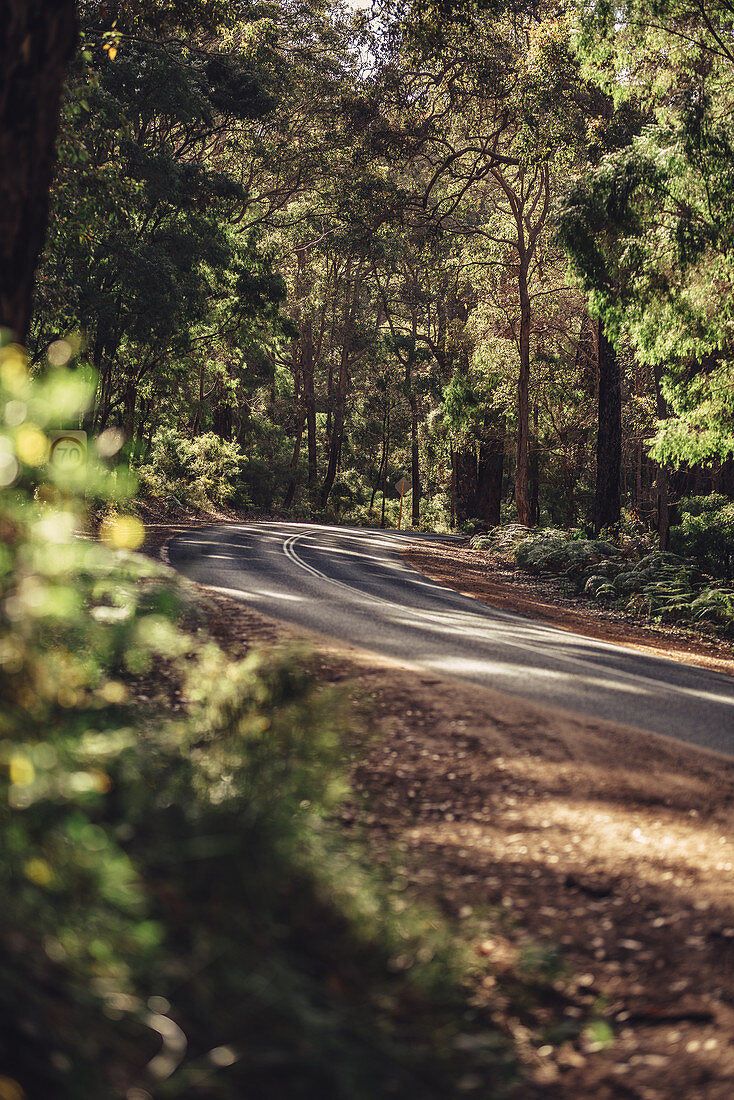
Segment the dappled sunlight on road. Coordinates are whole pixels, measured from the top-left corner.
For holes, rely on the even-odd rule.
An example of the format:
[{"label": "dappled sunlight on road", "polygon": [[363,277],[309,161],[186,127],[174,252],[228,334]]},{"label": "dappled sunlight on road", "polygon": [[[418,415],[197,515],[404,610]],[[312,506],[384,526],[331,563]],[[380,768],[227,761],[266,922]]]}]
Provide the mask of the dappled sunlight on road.
[{"label": "dappled sunlight on road", "polygon": [[311,631],[429,670],[462,678],[534,702],[675,736],[722,751],[734,751],[734,685],[728,677],[583,636],[502,610],[498,611],[428,579],[403,563],[397,551],[406,545],[406,536],[357,529],[343,530],[314,524],[260,524],[208,528],[197,535],[172,540],[173,563],[194,579],[223,590],[240,590],[265,611]]}]

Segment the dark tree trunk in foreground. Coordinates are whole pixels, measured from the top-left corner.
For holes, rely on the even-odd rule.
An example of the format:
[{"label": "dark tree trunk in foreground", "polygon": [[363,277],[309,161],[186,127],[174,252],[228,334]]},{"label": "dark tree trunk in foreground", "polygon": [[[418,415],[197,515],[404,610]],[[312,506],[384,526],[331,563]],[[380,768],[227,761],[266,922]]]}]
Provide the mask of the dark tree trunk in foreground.
[{"label": "dark tree trunk in foreground", "polygon": [[38,257],[44,244],[48,221],[49,193],[55,162],[55,145],[59,121],[60,100],[66,69],[75,49],[78,33],[75,0],[0,0],[0,327],[10,328],[20,342],[27,338]]},{"label": "dark tree trunk in foreground", "polygon": [[595,500],[594,505],[594,532],[598,535],[601,530],[619,522],[621,510],[621,382],[619,365],[615,349],[606,337],[603,324],[600,320],[598,342],[598,367],[599,379],[598,402],[597,466]]}]

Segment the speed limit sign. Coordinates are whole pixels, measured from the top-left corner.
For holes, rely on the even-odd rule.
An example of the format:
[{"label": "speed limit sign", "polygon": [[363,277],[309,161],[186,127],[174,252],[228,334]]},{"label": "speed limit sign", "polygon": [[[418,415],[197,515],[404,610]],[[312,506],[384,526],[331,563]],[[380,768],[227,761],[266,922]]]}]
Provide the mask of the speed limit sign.
[{"label": "speed limit sign", "polygon": [[50,446],[50,460],[53,465],[59,468],[70,472],[82,467],[86,460],[87,448],[87,432],[78,430],[48,431]]}]

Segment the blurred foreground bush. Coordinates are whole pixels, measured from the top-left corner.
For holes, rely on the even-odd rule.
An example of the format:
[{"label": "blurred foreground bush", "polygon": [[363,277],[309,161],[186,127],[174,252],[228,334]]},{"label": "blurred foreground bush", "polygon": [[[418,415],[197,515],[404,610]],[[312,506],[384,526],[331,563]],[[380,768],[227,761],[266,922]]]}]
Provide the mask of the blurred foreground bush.
[{"label": "blurred foreground bush", "polygon": [[[508,1066],[481,1011],[468,1008],[447,966],[438,923],[430,916],[407,918],[404,901],[375,886],[342,842],[328,815],[345,791],[340,765],[340,709],[293,660],[257,657],[231,663],[206,637],[176,625],[189,597],[171,576],[131,551],[143,537],[139,521],[119,510],[128,475],[104,467],[123,441],[104,435],[89,449],[88,462],[72,468],[49,463],[50,430],[76,423],[92,397],[94,378],[56,366],[32,381],[21,350],[0,348],[0,531],[0,825],[3,855],[0,864],[0,1095],[4,1100],[199,1097],[309,1098],[446,1097],[463,1093],[462,1080],[476,1080],[497,1097]],[[115,502],[102,527],[103,542],[82,537],[85,494]]]}]

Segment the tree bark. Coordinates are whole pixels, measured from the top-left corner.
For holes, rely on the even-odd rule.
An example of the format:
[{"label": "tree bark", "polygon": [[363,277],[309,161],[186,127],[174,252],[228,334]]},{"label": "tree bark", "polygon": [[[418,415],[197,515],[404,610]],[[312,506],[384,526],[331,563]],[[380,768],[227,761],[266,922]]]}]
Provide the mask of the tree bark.
[{"label": "tree bark", "polygon": [[298,341],[294,341],[292,353],[292,367],[294,379],[294,401],[296,413],[296,427],[293,451],[290,467],[291,475],[284,498],[283,506],[289,508],[293,502],[297,486],[295,474],[299,463],[303,432],[305,421],[305,405],[303,400],[300,364],[300,349]]},{"label": "tree bark", "polygon": [[[668,550],[670,545],[669,476],[667,468],[663,465],[657,465],[657,470],[655,482],[655,492],[656,514],[659,548],[662,552]],[[655,365],[654,374],[656,397],[656,411],[659,419],[666,419],[669,414],[669,408],[662,392],[661,381],[662,371],[659,365]]]},{"label": "tree bark", "polygon": [[390,408],[389,403],[385,405],[382,426],[381,457],[376,481],[372,490],[369,508],[369,516],[372,517],[374,508],[374,502],[378,489],[382,486],[384,498],[384,489],[386,477],[389,443],[390,415]]},{"label": "tree bark", "polygon": [[230,403],[230,399],[223,386],[219,385],[213,395],[212,408],[212,431],[224,441],[231,441],[234,427],[234,411]]},{"label": "tree bark", "polygon": [[309,318],[303,323],[301,337],[301,377],[303,389],[303,399],[306,423],[308,458],[308,481],[309,489],[313,489],[317,478],[317,445],[316,422],[316,405],[314,387],[314,354],[312,324]]},{"label": "tree bark", "polygon": [[135,416],[137,401],[137,381],[132,377],[127,383],[124,392],[122,426],[126,441],[132,441],[134,437]]},{"label": "tree bark", "polygon": [[330,425],[328,463],[321,495],[320,504],[322,508],[326,506],[340,463],[344,431],[346,400],[349,377],[349,364],[352,346],[354,319],[359,287],[358,281],[351,279],[348,271],[342,327],[342,342],[339,365],[339,372],[333,402],[333,418]]},{"label": "tree bark", "polygon": [[621,511],[621,381],[619,364],[615,350],[607,338],[600,320],[598,336],[598,370],[599,376],[598,399],[597,466],[593,524],[595,534],[619,522]]},{"label": "tree bark", "polygon": [[452,457],[454,496],[456,520],[459,524],[478,516],[477,467],[477,458],[473,449],[464,449],[454,452]]},{"label": "tree bark", "polygon": [[295,495],[297,484],[294,476],[299,462],[303,431],[305,419],[305,410],[301,409],[297,422],[293,453],[290,464],[291,476],[286,492],[283,503],[284,508],[288,508],[292,505]]},{"label": "tree bark", "polygon": [[55,144],[58,131],[61,95],[66,69],[77,43],[78,31],[75,0],[0,0],[0,230],[0,326],[10,329],[21,342],[26,340],[29,328],[37,262],[44,243],[48,224],[49,194],[56,158]]},{"label": "tree bark", "polygon": [[496,423],[492,424],[489,416],[485,416],[486,438],[480,444],[477,477],[477,517],[489,527],[499,525],[502,493],[505,451],[505,417],[498,418]]},{"label": "tree bark", "polygon": [[539,411],[537,399],[533,406],[533,427],[532,446],[529,456],[529,487],[530,509],[530,526],[537,527],[540,522],[539,478],[540,474],[539,463],[539,447],[538,443]]},{"label": "tree bark", "polygon": [[515,499],[518,515],[518,522],[529,526],[531,522],[531,507],[529,489],[529,394],[531,306],[526,269],[521,265],[518,283],[521,309],[519,343],[520,363],[517,397],[517,439],[515,489]]},{"label": "tree bark", "polygon": [[410,396],[411,422],[411,476],[412,498],[412,511],[411,522],[413,527],[418,527],[420,523],[421,484],[418,436],[419,414],[419,398],[413,391]]}]

